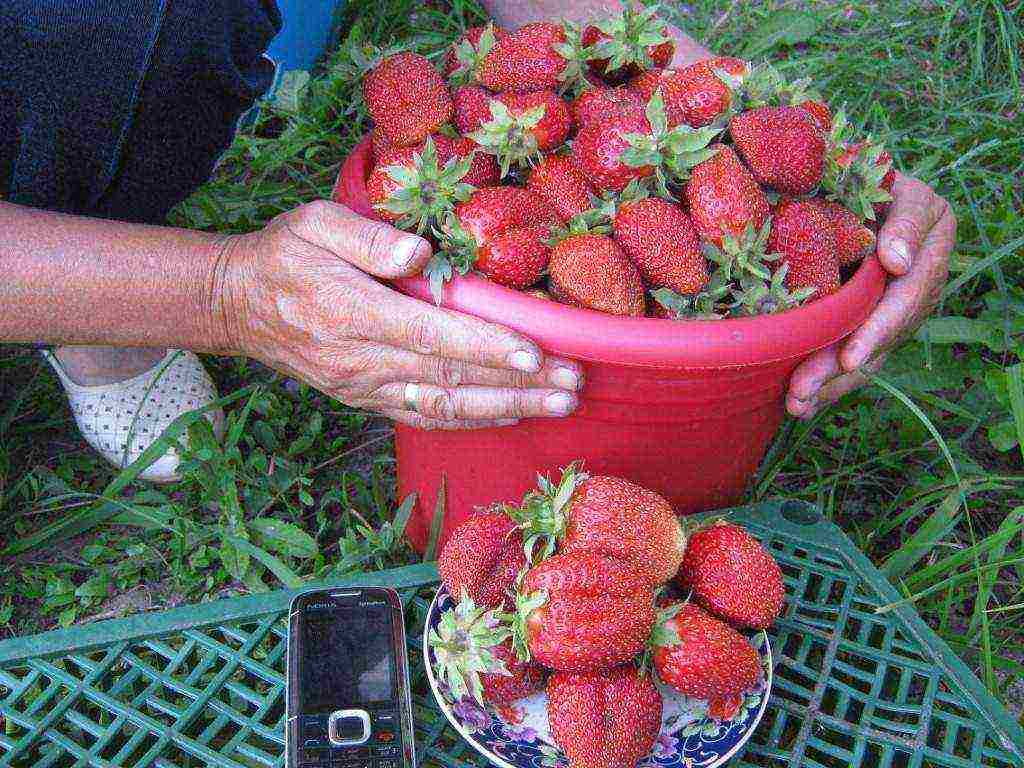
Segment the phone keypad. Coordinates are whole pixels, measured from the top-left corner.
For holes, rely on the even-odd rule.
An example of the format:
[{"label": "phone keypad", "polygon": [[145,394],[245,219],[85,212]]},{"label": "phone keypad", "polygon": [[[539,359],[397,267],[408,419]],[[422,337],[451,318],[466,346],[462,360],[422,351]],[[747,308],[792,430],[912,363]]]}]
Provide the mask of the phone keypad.
[{"label": "phone keypad", "polygon": [[389,708],[377,710],[372,707],[369,711],[371,723],[371,736],[365,744],[346,746],[331,746],[327,732],[327,716],[304,716],[300,718],[299,739],[299,760],[296,768],[402,768],[404,764],[401,730],[401,720],[396,710]]}]

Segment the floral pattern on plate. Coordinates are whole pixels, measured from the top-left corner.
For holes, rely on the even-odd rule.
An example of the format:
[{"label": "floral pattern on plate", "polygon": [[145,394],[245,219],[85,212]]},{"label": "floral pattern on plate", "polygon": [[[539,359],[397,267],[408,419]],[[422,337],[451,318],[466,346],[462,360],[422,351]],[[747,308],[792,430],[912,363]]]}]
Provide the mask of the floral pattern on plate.
[{"label": "floral pattern on plate", "polygon": [[[735,755],[750,737],[764,713],[772,683],[772,656],[766,632],[757,632],[749,638],[760,657],[763,673],[757,686],[731,701],[719,703],[710,713],[707,701],[687,697],[658,682],[664,701],[661,732],[650,754],[638,763],[637,768],[717,768]],[[442,613],[455,605],[443,585],[438,591],[429,609],[424,632],[424,656],[431,688],[441,709],[458,732],[478,751],[501,768],[567,768],[569,762],[551,739],[546,710],[546,695],[542,692],[502,707],[482,706],[470,697],[454,700],[449,690],[438,683],[435,673],[435,659],[427,641],[430,630],[435,627]]]}]

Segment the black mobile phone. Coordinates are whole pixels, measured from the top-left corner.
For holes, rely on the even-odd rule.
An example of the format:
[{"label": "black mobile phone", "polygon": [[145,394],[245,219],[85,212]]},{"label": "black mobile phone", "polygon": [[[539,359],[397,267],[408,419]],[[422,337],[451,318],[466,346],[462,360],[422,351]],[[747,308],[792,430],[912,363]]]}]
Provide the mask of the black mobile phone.
[{"label": "black mobile phone", "polygon": [[287,665],[287,726],[286,765],[290,768],[415,768],[413,725],[402,605],[396,591],[387,588],[367,587],[311,591],[295,597],[290,608]]}]

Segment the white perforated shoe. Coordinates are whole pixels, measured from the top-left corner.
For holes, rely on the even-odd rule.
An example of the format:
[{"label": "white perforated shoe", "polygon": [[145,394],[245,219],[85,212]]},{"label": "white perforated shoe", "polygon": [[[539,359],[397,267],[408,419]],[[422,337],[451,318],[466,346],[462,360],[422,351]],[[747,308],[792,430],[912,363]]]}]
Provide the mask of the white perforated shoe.
[{"label": "white perforated shoe", "polygon": [[[217,399],[215,385],[197,356],[191,352],[180,350],[168,350],[168,354],[152,368],[125,381],[95,386],[82,386],[71,380],[60,363],[52,353],[44,350],[43,355],[55,370],[66,393],[77,425],[88,444],[114,466],[123,467],[132,463],[156,440],[173,421],[183,414],[207,405]],[[180,461],[178,450],[173,447],[139,474],[139,479],[155,482],[172,482],[178,479],[177,471]],[[220,407],[205,413],[219,439],[223,433],[224,415]]]}]

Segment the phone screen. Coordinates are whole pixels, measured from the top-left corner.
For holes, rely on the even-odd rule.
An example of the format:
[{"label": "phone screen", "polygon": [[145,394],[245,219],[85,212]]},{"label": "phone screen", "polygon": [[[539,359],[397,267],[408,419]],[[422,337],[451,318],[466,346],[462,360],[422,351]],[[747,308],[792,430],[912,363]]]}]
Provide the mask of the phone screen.
[{"label": "phone screen", "polygon": [[396,673],[392,634],[392,610],[386,601],[369,599],[351,605],[339,604],[314,604],[306,608],[303,619],[301,667],[301,707],[304,714],[328,713],[342,709],[387,701],[395,698]]}]

